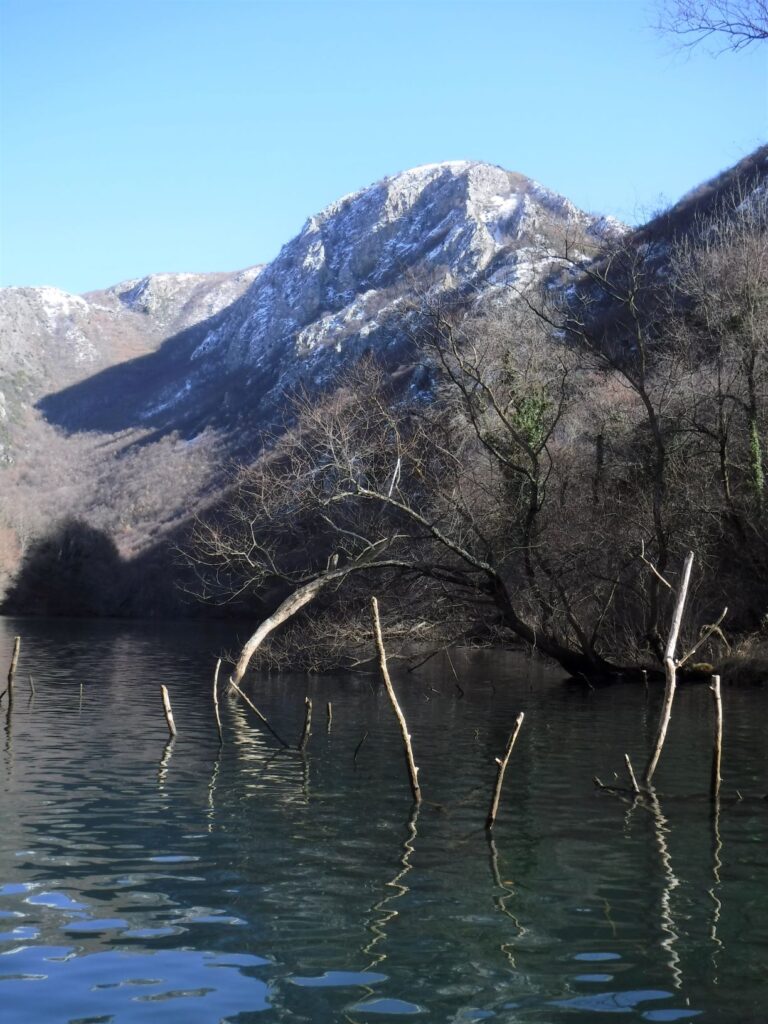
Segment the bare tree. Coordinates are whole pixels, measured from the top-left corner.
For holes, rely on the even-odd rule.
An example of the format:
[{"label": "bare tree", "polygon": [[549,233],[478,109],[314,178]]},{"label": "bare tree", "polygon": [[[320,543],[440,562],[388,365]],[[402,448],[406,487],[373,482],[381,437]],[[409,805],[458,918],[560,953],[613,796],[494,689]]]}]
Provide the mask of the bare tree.
[{"label": "bare tree", "polygon": [[[683,301],[679,325],[687,335],[687,344],[704,371],[695,399],[693,424],[717,444],[720,478],[724,499],[731,513],[735,514],[734,484],[741,478],[747,485],[741,493],[752,498],[753,512],[763,510],[765,484],[765,462],[764,441],[768,377],[768,194],[764,189],[730,195],[709,217],[698,220],[690,234],[676,243],[672,256],[672,272]],[[742,506],[741,515],[753,514]]]},{"label": "bare tree", "polygon": [[[429,367],[429,394],[408,388],[408,378],[363,361],[323,397],[303,395],[295,401],[293,425],[239,475],[228,503],[197,525],[195,558],[208,594],[230,599],[250,590],[268,594],[271,608],[290,592],[298,596],[282,609],[307,608],[304,596],[322,595],[326,606],[303,633],[294,623],[272,654],[285,664],[285,642],[304,647],[304,663],[318,667],[326,650],[334,654],[364,641],[363,609],[373,573],[384,602],[388,632],[403,641],[479,637],[521,641],[560,662],[571,674],[608,675],[663,665],[663,638],[673,602],[667,577],[684,550],[696,550],[698,567],[691,594],[692,621],[709,621],[728,603],[754,624],[765,611],[766,589],[758,567],[768,564],[768,525],[763,509],[764,440],[768,390],[765,210],[760,191],[738,196],[676,244],[649,242],[644,235],[615,240],[595,251],[594,240],[566,240],[562,250],[546,254],[553,272],[541,289],[492,296],[482,308],[461,296],[425,296],[408,320],[415,348]],[[735,557],[758,568],[749,577],[727,567]],[[685,644],[700,650],[695,634]]]},{"label": "bare tree", "polygon": [[659,26],[662,31],[678,37],[684,46],[693,46],[712,39],[718,47],[717,52],[741,50],[755,42],[768,39],[768,0],[669,0],[662,7]]},{"label": "bare tree", "polygon": [[385,374],[371,362],[357,368],[326,400],[298,399],[296,425],[258,463],[242,472],[231,500],[218,517],[199,522],[195,538],[195,558],[209,590],[228,596],[279,582],[301,594],[317,594],[329,584],[335,587],[357,574],[387,573],[402,588],[429,587],[434,598],[463,608],[463,617],[481,631],[501,630],[540,649],[572,672],[610,673],[615,666],[600,653],[599,630],[616,587],[608,580],[584,581],[570,551],[560,560],[552,543],[563,518],[551,507],[561,501],[555,469],[561,427],[569,400],[572,353],[529,338],[509,348],[501,365],[490,357],[500,336],[488,328],[467,335],[441,311],[429,310],[429,343],[443,370],[443,402],[424,403],[393,394]]}]

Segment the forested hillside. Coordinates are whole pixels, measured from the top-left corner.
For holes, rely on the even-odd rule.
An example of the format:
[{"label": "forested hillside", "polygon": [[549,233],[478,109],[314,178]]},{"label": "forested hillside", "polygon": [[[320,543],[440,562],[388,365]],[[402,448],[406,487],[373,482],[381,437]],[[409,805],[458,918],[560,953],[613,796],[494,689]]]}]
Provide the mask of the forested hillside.
[{"label": "forested hillside", "polygon": [[[768,209],[764,151],[641,230],[592,246],[576,234],[546,252],[548,272],[534,285],[478,299],[457,289],[452,296],[423,296],[412,321],[412,338],[430,365],[428,391],[405,390],[372,362],[348,374],[325,400],[302,399],[296,427],[242,474],[229,507],[197,529],[198,556],[207,564],[211,593],[233,594],[279,581],[298,587],[325,578],[345,596],[292,631],[268,656],[318,665],[357,649],[364,634],[365,596],[372,586],[386,594],[390,634],[415,641],[440,635],[444,641],[524,642],[555,658],[572,673],[605,676],[662,666],[666,630],[685,553],[696,553],[687,669],[704,675],[731,650],[729,637],[759,643],[768,622],[765,448],[768,318]],[[708,642],[696,648],[700,627],[711,627]]]}]

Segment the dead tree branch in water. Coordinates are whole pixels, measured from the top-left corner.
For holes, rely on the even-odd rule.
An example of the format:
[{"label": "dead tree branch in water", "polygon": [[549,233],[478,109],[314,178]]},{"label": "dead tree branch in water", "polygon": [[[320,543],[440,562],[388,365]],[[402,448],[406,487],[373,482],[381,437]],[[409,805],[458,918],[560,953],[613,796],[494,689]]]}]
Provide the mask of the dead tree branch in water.
[{"label": "dead tree branch in water", "polygon": [[674,659],[687,596],[694,557],[693,552],[689,552],[685,561],[681,583],[679,588],[668,639],[664,655],[666,682],[664,700],[653,751],[645,769],[644,780],[646,787],[650,784],[661,754],[670,720],[676,687],[676,673],[679,663]]},{"label": "dead tree branch in water", "polygon": [[513,731],[509,738],[506,750],[502,759],[496,759],[498,769],[496,782],[490,807],[486,822],[486,829],[492,829],[494,825],[497,814],[506,768],[518,735],[524,719],[524,713],[520,712],[517,717]]},{"label": "dead tree branch in water", "polygon": [[167,687],[164,685],[160,686],[164,713],[168,729],[171,737],[175,737],[177,733]]},{"label": "dead tree branch in water", "polygon": [[398,701],[389,675],[378,610],[378,603],[376,597],[371,597],[371,612],[381,674],[391,703],[399,723],[408,766],[410,783],[415,803],[421,802],[421,792],[418,781],[418,769],[415,764],[410,735],[408,731],[407,723]]},{"label": "dead tree branch in water", "polygon": [[230,686],[243,700],[251,709],[263,723],[267,729],[282,746],[287,749],[289,745],[276,731],[271,725],[266,717],[242,690],[239,686],[230,679]]}]

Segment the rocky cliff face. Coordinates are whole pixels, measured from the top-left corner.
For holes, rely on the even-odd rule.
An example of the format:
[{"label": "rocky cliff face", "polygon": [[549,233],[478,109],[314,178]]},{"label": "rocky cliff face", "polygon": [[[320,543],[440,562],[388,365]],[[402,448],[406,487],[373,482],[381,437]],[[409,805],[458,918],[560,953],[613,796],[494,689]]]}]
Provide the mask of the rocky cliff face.
[{"label": "rocky cliff face", "polygon": [[183,410],[210,381],[232,374],[239,400],[258,418],[267,418],[280,403],[284,392],[299,383],[321,385],[334,375],[340,364],[370,347],[378,351],[398,342],[398,317],[415,291],[459,286],[481,290],[529,281],[535,274],[541,249],[567,231],[598,234],[622,230],[618,223],[586,216],[565,199],[524,177],[484,163],[458,162],[424,166],[394,176],[340,200],[307,221],[301,233],[289,242],[218,322],[214,323],[190,352],[183,376],[156,401],[146,404],[142,414],[152,417],[157,411]]},{"label": "rocky cliff face", "polygon": [[[61,320],[73,356],[78,351],[122,356],[129,342],[153,355],[139,368],[118,357],[126,372],[99,377],[93,374],[85,386],[58,391],[40,405],[50,422],[67,429],[115,430],[143,425],[198,433],[207,423],[225,427],[272,424],[287,392],[299,384],[320,385],[333,377],[340,365],[369,347],[381,352],[402,342],[399,317],[414,292],[460,286],[482,292],[532,280],[543,248],[567,232],[599,235],[621,229],[615,222],[586,216],[566,200],[523,176],[481,163],[460,162],[417,167],[342,199],[308,220],[301,233],[285,245],[273,263],[234,276],[158,275],[72,300]],[[37,332],[46,348],[49,322],[40,322]],[[93,371],[104,365],[104,357],[90,356]],[[60,372],[59,383],[70,383]]]},{"label": "rocky cliff face", "polygon": [[615,221],[587,216],[562,197],[527,178],[483,163],[455,162],[424,166],[399,174],[339,200],[311,219],[272,263],[231,274],[158,274],[76,297],[51,288],[13,288],[0,291],[0,462],[5,479],[0,500],[0,563],[10,570],[28,540],[62,515],[74,515],[112,536],[123,555],[134,555],[175,526],[216,488],[227,453],[245,457],[256,448],[260,430],[278,423],[286,396],[300,384],[322,387],[346,363],[371,348],[393,365],[415,358],[407,349],[402,314],[416,293],[459,287],[480,295],[533,281],[542,266],[540,252],[570,234],[599,236],[623,230]]}]

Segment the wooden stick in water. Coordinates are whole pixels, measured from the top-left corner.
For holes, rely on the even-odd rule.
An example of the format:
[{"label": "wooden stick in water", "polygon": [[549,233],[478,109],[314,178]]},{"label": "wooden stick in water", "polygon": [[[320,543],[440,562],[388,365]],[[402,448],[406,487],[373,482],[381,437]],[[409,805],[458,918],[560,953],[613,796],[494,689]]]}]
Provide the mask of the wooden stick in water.
[{"label": "wooden stick in water", "polygon": [[486,822],[486,829],[492,829],[496,819],[506,768],[511,754],[524,719],[524,712],[520,712],[517,717],[513,731],[510,736],[505,753],[502,759],[496,759],[498,770],[492,800]]},{"label": "wooden stick in water", "polygon": [[383,642],[377,600],[375,596],[371,598],[371,610],[372,620],[379,660],[380,671],[391,703],[399,723],[408,767],[410,783],[414,801],[418,804],[421,800],[421,792],[418,781],[418,769],[415,764],[410,736],[405,718],[397,699],[388,671],[386,655]]},{"label": "wooden stick in water", "polygon": [[298,747],[299,751],[304,751],[308,743],[311,732],[312,702],[309,697],[305,697],[305,717],[303,730]]},{"label": "wooden stick in water", "polygon": [[219,740],[220,744],[223,744],[223,735],[219,709],[218,692],[218,680],[221,663],[221,658],[219,658],[216,664],[213,683],[213,700]]},{"label": "wooden stick in water", "polygon": [[641,791],[637,781],[629,755],[625,753],[625,761],[630,778],[634,794],[640,796]]},{"label": "wooden stick in water", "polygon": [[10,665],[7,679],[9,694],[12,688],[19,658],[21,639],[20,635],[15,637],[12,659]]},{"label": "wooden stick in water", "polygon": [[9,707],[12,703],[13,697],[13,685],[16,669],[18,662],[21,639],[18,635],[15,639],[13,653],[7,678],[7,685],[0,695],[0,701],[7,692],[9,700]]},{"label": "wooden stick in water", "polygon": [[164,711],[166,720],[170,735],[173,737],[177,736],[177,731],[174,720],[169,696],[167,688],[165,685],[161,685],[161,692]]},{"label": "wooden stick in water", "polygon": [[32,675],[29,675],[29,682],[32,695],[35,695],[36,691],[34,681]]},{"label": "wooden stick in water", "polygon": [[353,754],[353,764],[356,770],[356,761],[359,753],[367,738],[368,734],[368,730],[366,729]]},{"label": "wooden stick in water", "polygon": [[327,716],[327,731],[330,732],[331,730],[333,715],[332,706],[332,702],[328,701],[326,706]]},{"label": "wooden stick in water", "polygon": [[720,675],[712,675],[710,689],[712,693],[715,707],[715,726],[711,781],[711,789],[712,797],[716,802],[719,795],[721,780],[721,765],[723,718],[720,679]]},{"label": "wooden stick in water", "polygon": [[661,754],[670,720],[676,687],[676,676],[677,664],[675,660],[675,653],[686,600],[694,556],[693,552],[689,552],[685,561],[682,580],[678,593],[671,627],[664,658],[666,681],[664,700],[653,751],[645,770],[644,779],[646,786],[650,784]]}]

